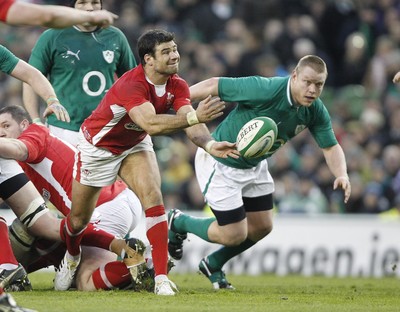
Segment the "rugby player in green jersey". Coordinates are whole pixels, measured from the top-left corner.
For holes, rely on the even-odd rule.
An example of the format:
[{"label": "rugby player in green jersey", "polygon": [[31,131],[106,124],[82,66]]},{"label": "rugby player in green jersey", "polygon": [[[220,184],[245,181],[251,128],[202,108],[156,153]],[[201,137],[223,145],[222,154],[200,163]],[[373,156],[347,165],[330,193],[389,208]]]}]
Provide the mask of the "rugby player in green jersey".
[{"label": "rugby player in green jersey", "polygon": [[[25,25],[55,27],[66,27],[81,22],[86,22],[103,27],[109,26],[117,16],[107,11],[95,13],[89,12],[82,12],[69,8],[51,5],[45,6],[29,3],[19,2],[12,0],[0,0],[0,21],[12,25]],[[48,106],[44,113],[45,115],[54,113],[59,118],[69,122],[69,116],[56,98],[54,90],[46,78],[35,69],[16,57],[4,47],[0,45],[0,70],[22,81],[32,84],[35,91],[47,102]],[[3,288],[15,280],[30,287],[30,283],[26,273],[22,266],[18,264],[12,251],[5,219],[0,216],[0,247],[1,251],[0,268],[0,310],[15,312],[34,312],[36,311],[18,306],[12,296],[4,292]],[[7,200],[9,205],[13,208],[18,207],[26,207],[29,201],[34,201],[41,196],[32,184],[26,183],[28,179],[23,177],[22,170],[14,160],[0,159],[0,181],[2,193],[0,197]],[[11,201],[8,196],[12,197]]]},{"label": "rugby player in green jersey", "polygon": [[225,246],[200,260],[199,269],[212,283],[215,289],[225,288],[234,289],[227,280],[222,268],[227,261],[248,249],[272,231],[272,217],[274,182],[268,170],[267,158],[273,154],[289,140],[307,128],[323,152],[327,164],[335,179],[333,185],[334,189],[341,188],[344,193],[344,203],[349,200],[351,189],[344,152],[337,141],[333,131],[328,111],[319,97],[323,89],[327,76],[326,63],[320,58],[310,54],[301,59],[289,77],[268,78],[256,76],[237,78],[212,78],[198,83],[190,87],[191,100],[203,99],[209,95],[218,96],[225,102],[237,102],[237,106],[219,125],[213,134],[214,140],[234,142],[240,129],[245,123],[258,116],[266,116],[272,118],[278,126],[278,136],[271,150],[266,154],[257,158],[215,158],[200,148],[197,152],[195,162],[197,179],[201,189],[215,217],[207,218],[194,218],[176,209],[171,210],[168,215],[169,231],[169,252],[174,259],[181,259],[183,250],[183,242],[190,232],[209,242],[221,244]]},{"label": "rugby player in green jersey", "polygon": [[[29,62],[33,66],[40,70],[44,75],[48,77],[56,92],[58,98],[68,112],[71,120],[69,123],[61,121],[51,115],[47,117],[47,123],[52,134],[76,146],[79,129],[84,119],[90,115],[100,102],[117,77],[121,76],[130,69],[136,66],[136,62],[133,53],[125,36],[117,27],[102,28],[88,24],[81,24],[63,29],[49,29],[41,35],[32,51]],[[39,102],[29,86],[24,85],[23,97],[25,106],[34,122],[41,122],[39,108]],[[100,11],[102,7],[102,0],[78,0],[73,2],[75,9],[92,12]]]}]

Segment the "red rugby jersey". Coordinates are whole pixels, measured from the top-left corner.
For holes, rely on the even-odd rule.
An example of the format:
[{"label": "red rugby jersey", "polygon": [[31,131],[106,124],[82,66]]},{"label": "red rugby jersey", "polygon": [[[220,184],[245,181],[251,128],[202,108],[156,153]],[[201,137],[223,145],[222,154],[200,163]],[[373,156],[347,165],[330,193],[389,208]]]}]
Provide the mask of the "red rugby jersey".
[{"label": "red rugby jersey", "polygon": [[[34,124],[31,124],[21,135],[19,138],[28,148],[28,157],[25,162],[19,162],[25,172],[30,179],[44,198],[48,199],[63,215],[67,215],[71,207],[71,199],[75,150],[73,146],[63,141],[52,135],[46,127]],[[128,186],[122,181],[118,181],[113,184],[102,189],[97,205],[98,206],[105,202],[112,200]]]},{"label": "red rugby jersey", "polygon": [[155,86],[146,79],[143,67],[140,65],[127,72],[116,81],[106,94],[99,105],[84,122],[81,127],[86,139],[93,145],[107,149],[114,154],[120,154],[124,151],[131,148],[143,140],[147,133],[133,122],[129,116],[129,112],[133,107],[138,106],[146,102],[152,103],[157,114],[167,113],[172,108],[177,112],[183,105],[191,105],[189,87],[185,81],[175,74],[170,77],[165,86]]}]

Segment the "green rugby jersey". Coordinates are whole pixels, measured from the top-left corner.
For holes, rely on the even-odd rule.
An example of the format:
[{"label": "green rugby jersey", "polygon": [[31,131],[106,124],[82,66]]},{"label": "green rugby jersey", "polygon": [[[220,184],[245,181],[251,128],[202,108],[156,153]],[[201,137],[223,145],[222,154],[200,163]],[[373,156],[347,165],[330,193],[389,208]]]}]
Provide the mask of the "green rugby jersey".
[{"label": "green rugby jersey", "polygon": [[19,61],[19,58],[18,58],[10,51],[5,47],[1,45],[0,46],[0,70],[6,74],[10,74],[14,69]]},{"label": "green rugby jersey", "polygon": [[71,118],[71,122],[67,123],[57,120],[53,114],[48,117],[48,124],[77,132],[83,122],[98,105],[103,97],[115,80],[115,73],[118,77],[137,65],[125,35],[118,29],[114,27],[109,27],[105,29],[99,29],[93,32],[82,32],[76,26],[64,29],[51,29],[46,31],[41,35],[33,49],[30,58],[29,63],[41,71],[44,75],[48,77],[55,90],[57,97],[68,112]]},{"label": "green rugby jersey", "polygon": [[224,164],[235,168],[244,169],[256,166],[259,162],[273,154],[289,140],[298,134],[306,128],[308,128],[319,146],[325,148],[335,145],[337,141],[333,131],[329,114],[323,103],[319,98],[309,107],[300,106],[296,107],[293,104],[289,90],[290,81],[288,77],[278,77],[268,78],[256,76],[250,76],[252,77],[232,78],[223,77],[219,79],[218,92],[221,99],[227,102],[237,102],[238,105],[232,111],[218,126],[213,133],[213,137],[219,141],[224,141],[235,142],[240,129],[245,123],[256,117],[263,116],[269,117],[275,121],[278,127],[278,137],[270,151],[267,154],[257,158],[248,158],[240,157],[239,159],[227,158],[215,158],[219,161]]}]

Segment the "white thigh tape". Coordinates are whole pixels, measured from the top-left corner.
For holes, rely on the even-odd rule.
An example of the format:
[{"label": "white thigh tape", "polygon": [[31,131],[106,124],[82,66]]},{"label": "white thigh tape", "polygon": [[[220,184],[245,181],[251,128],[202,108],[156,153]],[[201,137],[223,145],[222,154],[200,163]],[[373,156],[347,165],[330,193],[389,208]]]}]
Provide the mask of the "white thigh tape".
[{"label": "white thigh tape", "polygon": [[41,216],[49,211],[42,198],[36,198],[36,199],[32,201],[26,211],[19,218],[22,223],[28,228],[32,226]]}]

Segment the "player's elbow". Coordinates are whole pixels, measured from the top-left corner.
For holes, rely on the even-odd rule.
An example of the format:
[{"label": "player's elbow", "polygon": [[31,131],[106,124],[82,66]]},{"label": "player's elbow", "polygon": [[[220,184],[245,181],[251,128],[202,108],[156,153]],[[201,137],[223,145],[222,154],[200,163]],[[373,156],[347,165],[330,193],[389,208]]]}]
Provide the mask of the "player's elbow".
[{"label": "player's elbow", "polygon": [[170,133],[167,128],[166,125],[161,124],[152,120],[150,120],[146,122],[145,128],[143,128],[144,131],[151,136],[163,135],[166,134]]},{"label": "player's elbow", "polygon": [[57,20],[58,16],[56,13],[52,12],[46,12],[46,14],[42,14],[39,19],[38,22],[39,25],[45,27],[55,27],[55,21]]}]

